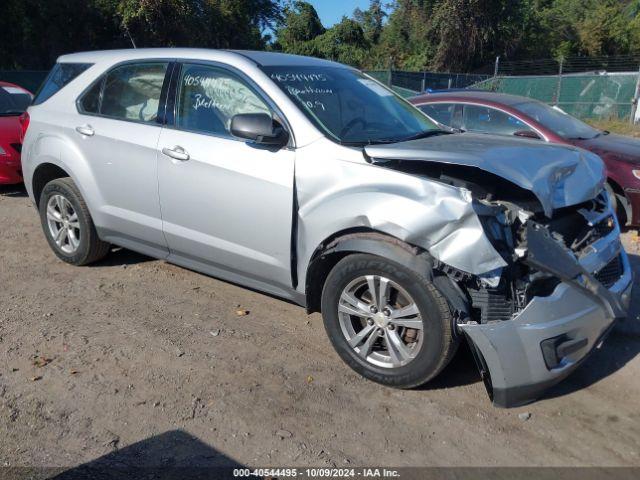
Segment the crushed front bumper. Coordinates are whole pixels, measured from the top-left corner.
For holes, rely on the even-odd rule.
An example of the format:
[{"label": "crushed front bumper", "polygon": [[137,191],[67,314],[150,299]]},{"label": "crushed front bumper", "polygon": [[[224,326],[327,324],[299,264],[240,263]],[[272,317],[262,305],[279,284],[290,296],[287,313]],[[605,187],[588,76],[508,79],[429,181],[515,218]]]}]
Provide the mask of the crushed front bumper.
[{"label": "crushed front bumper", "polygon": [[[553,274],[562,280],[549,296],[533,298],[523,310],[510,320],[480,324],[472,322],[458,325],[468,339],[491,398],[496,406],[511,407],[522,405],[535,400],[549,387],[566,377],[600,344],[617,319],[625,318],[631,297],[632,273],[628,259],[619,239],[619,230],[617,226],[611,233],[594,244],[590,253],[579,260],[550,237],[539,232],[529,230],[529,263],[539,269]],[[608,289],[592,274],[604,268],[614,259],[621,262],[622,274]]]}]

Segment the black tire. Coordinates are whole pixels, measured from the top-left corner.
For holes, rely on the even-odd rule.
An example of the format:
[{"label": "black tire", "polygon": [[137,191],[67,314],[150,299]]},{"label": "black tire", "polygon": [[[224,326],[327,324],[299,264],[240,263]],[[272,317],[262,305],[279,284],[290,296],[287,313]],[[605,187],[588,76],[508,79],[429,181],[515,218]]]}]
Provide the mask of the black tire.
[{"label": "black tire", "polygon": [[605,189],[609,195],[611,202],[611,206],[613,211],[618,215],[619,215],[618,206],[618,202],[617,197],[612,187],[609,183],[605,183]]},{"label": "black tire", "polygon": [[[46,238],[51,248],[60,259],[68,263],[80,266],[95,262],[105,257],[110,249],[110,244],[101,240],[98,236],[88,208],[81,194],[71,178],[66,177],[53,180],[45,185],[40,198],[39,210],[42,227]],[[80,228],[79,243],[76,250],[71,253],[65,252],[56,242],[48,225],[47,212],[48,201],[55,195],[62,195],[71,205],[77,215]]]},{"label": "black tire", "polygon": [[[366,254],[352,254],[339,261],[327,277],[322,294],[322,312],[326,331],[335,349],[345,363],[362,376],[381,384],[397,388],[414,388],[432,380],[448,364],[456,352],[459,341],[453,330],[453,319],[446,300],[428,279],[398,264],[384,258]],[[365,275],[377,275],[385,277],[402,287],[413,299],[418,308],[422,319],[424,335],[421,346],[414,358],[405,365],[391,368],[374,365],[360,355],[349,345],[340,325],[338,306],[342,292],[353,280]]]},{"label": "black tire", "polygon": [[627,222],[627,217],[625,208],[622,204],[623,200],[621,201],[618,194],[614,190],[610,183],[606,183],[605,188],[608,193],[611,200],[611,209],[615,212],[619,222],[620,226],[625,226]]}]

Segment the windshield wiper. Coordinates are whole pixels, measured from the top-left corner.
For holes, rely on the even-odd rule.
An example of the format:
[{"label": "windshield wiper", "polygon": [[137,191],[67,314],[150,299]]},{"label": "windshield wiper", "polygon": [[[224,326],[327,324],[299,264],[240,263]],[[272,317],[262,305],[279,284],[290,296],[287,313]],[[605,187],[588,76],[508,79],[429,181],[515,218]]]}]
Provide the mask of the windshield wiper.
[{"label": "windshield wiper", "polygon": [[372,145],[391,144],[420,139],[438,135],[452,134],[455,133],[444,130],[434,129],[420,132],[411,136],[397,139],[371,139],[360,141],[355,141],[351,142],[347,141],[340,141],[340,144],[346,146],[356,146],[360,147],[368,145]]},{"label": "windshield wiper", "polygon": [[432,129],[434,130],[429,130],[423,131],[411,136],[398,140],[396,142],[402,142],[421,139],[426,138],[433,136],[444,135],[448,135],[454,133],[449,131],[437,129]]},{"label": "windshield wiper", "polygon": [[402,138],[396,139],[387,139],[371,140],[368,144],[387,144],[398,143],[408,141],[421,139],[426,138],[433,136],[449,134],[454,133],[445,130],[434,129],[432,130],[426,130],[410,136]]}]

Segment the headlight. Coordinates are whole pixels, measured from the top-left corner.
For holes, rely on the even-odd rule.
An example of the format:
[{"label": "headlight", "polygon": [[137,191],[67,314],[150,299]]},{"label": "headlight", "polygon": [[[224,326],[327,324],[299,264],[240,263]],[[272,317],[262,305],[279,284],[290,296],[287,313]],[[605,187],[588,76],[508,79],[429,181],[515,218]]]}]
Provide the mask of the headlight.
[{"label": "headlight", "polygon": [[632,170],[633,175],[638,179],[640,179],[640,170]]}]

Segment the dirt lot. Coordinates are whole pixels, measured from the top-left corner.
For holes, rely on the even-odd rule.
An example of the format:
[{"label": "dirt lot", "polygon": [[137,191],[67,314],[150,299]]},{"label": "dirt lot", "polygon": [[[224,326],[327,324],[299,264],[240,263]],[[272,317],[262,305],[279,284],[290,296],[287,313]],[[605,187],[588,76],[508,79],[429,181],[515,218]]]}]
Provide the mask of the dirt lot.
[{"label": "dirt lot", "polygon": [[[419,391],[395,391],[361,379],[344,366],[326,339],[320,315],[307,316],[300,307],[124,250],[113,252],[106,260],[92,267],[76,268],[57,261],[44,240],[35,210],[21,189],[0,188],[0,465],[73,466],[105,457],[119,465],[211,465],[288,466],[559,465],[640,465],[640,297],[635,299],[631,319],[619,327],[579,371],[537,403],[519,409],[501,410],[490,405],[466,347],[435,383]],[[640,268],[640,242],[628,232],[624,238],[636,271]],[[237,309],[248,309],[249,315],[237,316]]]}]

